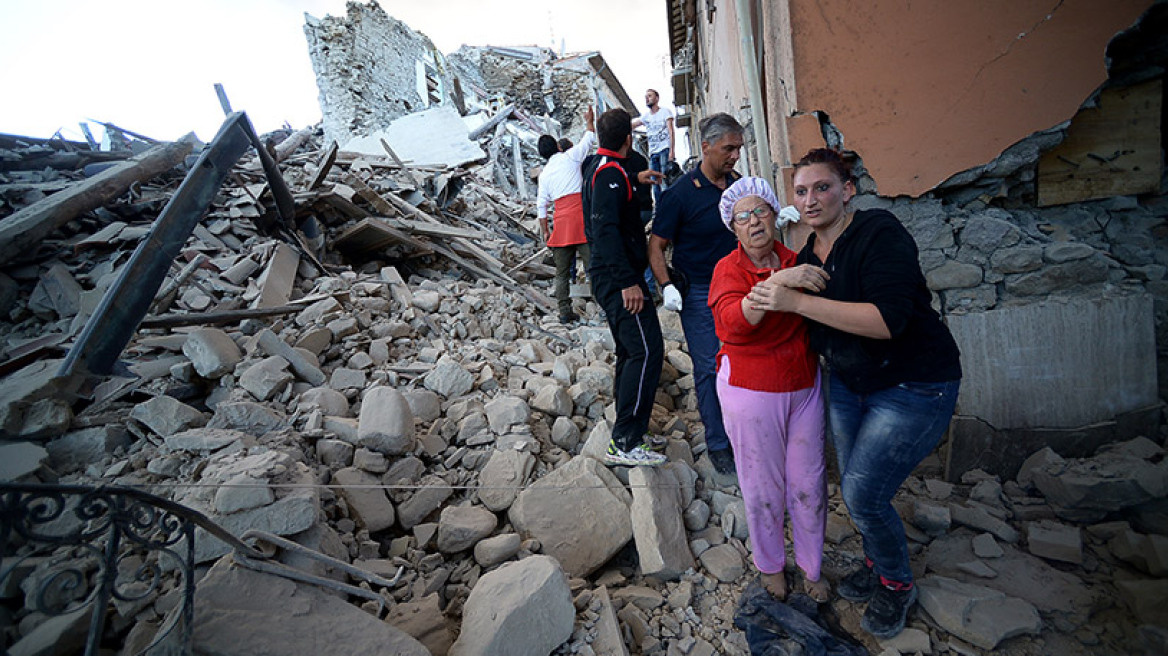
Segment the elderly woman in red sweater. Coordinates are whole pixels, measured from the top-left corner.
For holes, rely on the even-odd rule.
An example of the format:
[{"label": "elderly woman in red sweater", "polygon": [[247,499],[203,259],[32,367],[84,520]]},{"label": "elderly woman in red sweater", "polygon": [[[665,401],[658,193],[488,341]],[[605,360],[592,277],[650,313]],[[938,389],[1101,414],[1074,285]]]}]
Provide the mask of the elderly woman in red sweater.
[{"label": "elderly woman in red sweater", "polygon": [[772,278],[789,287],[819,291],[824,289],[826,274],[818,267],[795,266],[796,254],[774,239],[781,208],[770,185],[761,178],[745,177],[724,191],[720,205],[722,221],[739,238],[738,248],[715,265],[708,301],[713,311],[716,332],[723,345],[718,354],[717,389],[745,503],[754,561],[770,594],[781,600],[786,598],[784,518],[790,513],[795,560],[804,575],[804,591],[819,603],[828,600],[830,588],[821,573],[826,513],[824,442],[824,414],[817,357],[810,351],[804,319],[796,314],[760,310],[746,298],[756,284]]}]

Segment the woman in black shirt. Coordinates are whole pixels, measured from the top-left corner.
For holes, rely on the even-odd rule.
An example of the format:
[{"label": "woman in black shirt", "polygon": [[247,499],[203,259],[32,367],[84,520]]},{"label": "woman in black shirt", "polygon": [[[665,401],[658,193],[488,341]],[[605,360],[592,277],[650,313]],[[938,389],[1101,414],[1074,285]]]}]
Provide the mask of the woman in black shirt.
[{"label": "woman in black shirt", "polygon": [[947,428],[956,404],[961,374],[958,350],[954,339],[931,306],[931,296],[920,268],[916,243],[894,215],[884,210],[849,211],[848,203],[856,193],[850,170],[836,151],[815,148],[796,164],[794,176],[795,205],[813,232],[797,260],[820,267],[827,287],[817,294],[790,289],[768,280],[755,287],[748,298],[761,309],[794,312],[808,318],[811,348],[824,357],[830,370],[829,395],[830,430],[841,474],[841,494],[862,537],[866,564],[839,582],[839,595],[853,601],[870,600],[861,627],[881,639],[901,632],[908,610],[917,599],[903,524],[891,501],[897,490],[920,461],[933,451]]}]

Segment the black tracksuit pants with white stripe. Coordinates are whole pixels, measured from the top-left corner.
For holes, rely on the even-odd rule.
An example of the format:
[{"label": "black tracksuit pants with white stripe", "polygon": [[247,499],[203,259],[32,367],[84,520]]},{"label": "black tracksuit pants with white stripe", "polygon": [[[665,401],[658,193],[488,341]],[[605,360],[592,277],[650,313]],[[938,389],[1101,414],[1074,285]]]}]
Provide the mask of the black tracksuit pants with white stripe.
[{"label": "black tracksuit pants with white stripe", "polygon": [[612,431],[613,438],[618,448],[627,452],[642,443],[647,430],[663,364],[663,341],[658,318],[647,287],[643,280],[639,283],[646,298],[642,311],[634,316],[624,308],[621,290],[614,282],[613,277],[602,270],[589,272],[593,295],[603,310],[615,343],[616,361],[614,383],[614,396],[617,419]]}]

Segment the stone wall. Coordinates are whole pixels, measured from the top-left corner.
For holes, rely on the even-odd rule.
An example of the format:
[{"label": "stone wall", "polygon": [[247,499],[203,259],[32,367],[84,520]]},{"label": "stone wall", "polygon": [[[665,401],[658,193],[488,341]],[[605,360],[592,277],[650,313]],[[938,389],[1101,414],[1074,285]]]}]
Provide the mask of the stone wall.
[{"label": "stone wall", "polygon": [[367,3],[348,2],[346,17],[327,16],[318,19],[306,14],[305,32],[312,64],[320,92],[319,96],[326,140],[336,140],[339,144],[385,127],[393,120],[410,113],[426,109],[430,105],[418,92],[417,62],[430,62],[447,90],[453,88],[442,57],[429,38],[387,14],[376,2]]}]

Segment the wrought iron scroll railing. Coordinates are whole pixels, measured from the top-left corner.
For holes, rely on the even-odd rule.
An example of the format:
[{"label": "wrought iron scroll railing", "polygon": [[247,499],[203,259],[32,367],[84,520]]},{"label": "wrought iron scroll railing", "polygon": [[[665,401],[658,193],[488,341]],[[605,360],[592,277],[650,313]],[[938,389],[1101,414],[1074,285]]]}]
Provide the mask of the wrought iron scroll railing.
[{"label": "wrought iron scroll railing", "polygon": [[84,654],[96,656],[101,648],[111,601],[131,604],[149,599],[174,579],[182,600],[178,612],[172,613],[142,654],[165,640],[183,654],[190,654],[194,609],[194,533],[197,525],[231,546],[238,554],[263,559],[266,555],[248,546],[198,512],[164,498],[128,488],[57,485],[28,485],[1,483],[0,496],[0,588],[14,586],[19,577],[26,610],[53,616],[89,611],[89,625]]}]

